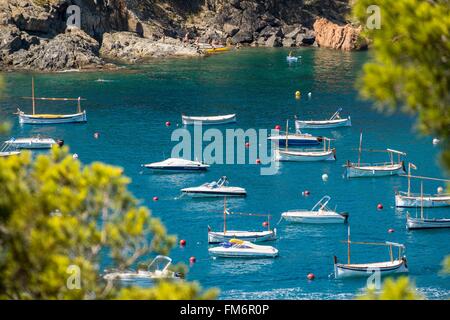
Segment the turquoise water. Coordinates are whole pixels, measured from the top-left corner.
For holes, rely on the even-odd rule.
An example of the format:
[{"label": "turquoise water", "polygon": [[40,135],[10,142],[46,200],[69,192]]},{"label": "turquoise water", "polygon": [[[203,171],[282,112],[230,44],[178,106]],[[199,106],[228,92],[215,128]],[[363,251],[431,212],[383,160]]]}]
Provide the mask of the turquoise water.
[{"label": "turquoise water", "polygon": [[[442,258],[449,253],[450,230],[406,232],[405,227],[405,212],[394,209],[394,189],[406,190],[406,179],[397,177],[348,180],[342,178],[342,164],[347,160],[356,160],[360,129],[364,129],[364,144],[367,148],[382,149],[388,147],[408,152],[408,157],[419,169],[416,173],[427,176],[442,177],[442,171],[436,159],[439,149],[431,144],[432,137],[418,137],[413,131],[414,119],[401,114],[385,115],[375,112],[370,103],[358,100],[354,85],[355,79],[368,57],[367,53],[351,53],[309,48],[297,51],[303,58],[301,63],[288,65],[285,60],[287,49],[249,49],[202,59],[165,60],[113,73],[68,73],[35,75],[37,96],[82,96],[88,99],[84,104],[88,113],[88,123],[80,125],[40,126],[20,126],[13,114],[19,104],[23,110],[30,110],[31,104],[18,98],[30,95],[30,74],[9,73],[2,75],[7,90],[0,98],[0,120],[6,119],[13,123],[11,135],[16,137],[40,134],[63,139],[84,163],[102,161],[123,167],[133,181],[130,187],[133,193],[162,220],[170,232],[187,241],[186,248],[176,248],[170,253],[175,262],[188,262],[190,255],[197,258],[188,275],[189,280],[197,280],[205,287],[219,287],[221,299],[331,299],[350,298],[365,285],[365,280],[335,280],[332,276],[334,254],[344,261],[347,247],[338,241],[346,238],[347,230],[344,225],[289,225],[283,222],[277,226],[279,239],[271,244],[279,249],[280,257],[272,260],[253,260],[213,259],[208,256],[207,225],[219,230],[222,226],[222,201],[180,198],[180,188],[199,185],[226,175],[232,184],[247,188],[248,197],[244,199],[229,199],[231,210],[240,212],[271,213],[273,224],[279,220],[282,211],[299,208],[311,208],[324,194],[332,197],[331,206],[350,213],[351,237],[356,241],[394,241],[406,244],[411,277],[419,289],[430,298],[450,298],[450,278],[440,275]],[[344,108],[343,115],[351,114],[353,124],[351,128],[313,132],[337,139],[334,144],[337,150],[337,161],[324,163],[282,163],[276,176],[261,176],[258,165],[216,165],[204,174],[156,175],[142,172],[141,164],[157,161],[169,156],[174,143],[170,139],[172,131],[181,123],[180,114],[216,114],[237,113],[238,124],[226,128],[272,128],[277,124],[284,125],[287,118],[293,120],[294,115],[317,119],[330,116],[338,107]],[[354,246],[352,253],[354,263],[388,259],[387,250],[375,247],[361,248]],[[228,219],[229,229],[262,229],[263,218],[233,216]],[[385,154],[363,154],[363,161],[386,161]],[[56,112],[55,105],[39,102],[40,112]],[[449,209],[438,209],[429,211],[432,216],[449,216]],[[440,183],[425,183],[425,192],[434,192]],[[293,99],[296,89],[304,94],[300,101]],[[305,276],[312,271],[317,278],[309,282]],[[323,182],[321,177],[326,172],[329,176],[328,182]],[[310,197],[300,195],[305,190],[310,190]],[[385,206],[380,212],[376,207],[379,202]],[[95,131],[100,133],[99,139],[92,138]],[[99,77],[111,82],[95,82]],[[415,182],[412,187],[419,192],[419,185]],[[152,201],[153,196],[159,196],[159,202]],[[166,121],[173,123],[169,128],[164,125]],[[306,96],[307,91],[312,93],[311,100]],[[391,227],[395,233],[387,233]]]}]

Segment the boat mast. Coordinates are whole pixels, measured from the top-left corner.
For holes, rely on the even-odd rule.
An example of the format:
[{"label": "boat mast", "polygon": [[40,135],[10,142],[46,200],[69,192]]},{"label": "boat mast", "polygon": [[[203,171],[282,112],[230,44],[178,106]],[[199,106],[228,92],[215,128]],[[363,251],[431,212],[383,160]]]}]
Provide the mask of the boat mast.
[{"label": "boat mast", "polygon": [[77,105],[78,113],[81,113],[81,97],[78,97],[77,101]]},{"label": "boat mast", "polygon": [[424,220],[423,211],[423,181],[421,181],[421,220]]},{"label": "boat mast", "polygon": [[285,151],[289,150],[288,149],[288,134],[289,130],[288,125],[289,121],[287,118],[286,123],[286,138],[285,147]]},{"label": "boat mast", "polygon": [[348,247],[348,264],[350,264],[350,226],[348,226],[348,241],[347,239]]},{"label": "boat mast", "polygon": [[360,166],[361,155],[362,149],[362,130],[361,128],[360,135],[360,142],[359,147],[358,162],[358,166]]},{"label": "boat mast", "polygon": [[34,116],[35,112],[35,97],[34,82],[34,77],[32,77],[32,113]]},{"label": "boat mast", "polygon": [[223,212],[224,216],[224,229],[223,231],[225,236],[226,232],[226,197],[224,197],[224,214]]}]

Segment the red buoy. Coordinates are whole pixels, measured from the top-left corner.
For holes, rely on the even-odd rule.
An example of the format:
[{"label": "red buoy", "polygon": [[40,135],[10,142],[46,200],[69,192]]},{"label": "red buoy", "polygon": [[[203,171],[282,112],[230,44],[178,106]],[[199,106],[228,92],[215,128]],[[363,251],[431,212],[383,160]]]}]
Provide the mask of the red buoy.
[{"label": "red buoy", "polygon": [[308,196],[310,195],[310,191],[306,190],[302,192],[302,195],[307,196]]},{"label": "red buoy", "polygon": [[313,273],[309,273],[307,276],[307,279],[310,280],[314,280],[315,279],[315,275]]},{"label": "red buoy", "polygon": [[196,262],[196,258],[193,256],[192,255],[189,259],[189,261],[192,265],[193,264]]},{"label": "red buoy", "polygon": [[387,232],[391,233],[395,232],[395,230],[391,228],[387,230],[389,231]]},{"label": "red buoy", "polygon": [[156,196],[154,196],[153,199],[153,201],[157,201],[160,199]]},{"label": "red buoy", "polygon": [[275,128],[275,130],[280,130],[281,128],[281,126],[280,125],[276,125]]},{"label": "red buoy", "polygon": [[268,227],[269,223],[266,221],[265,221],[262,223],[263,227]]},{"label": "red buoy", "polygon": [[179,241],[180,246],[183,247],[186,245],[186,240],[182,239]]},{"label": "red buoy", "polygon": [[250,144],[249,142],[246,142],[245,145],[246,148],[249,148]]},{"label": "red buoy", "polygon": [[259,158],[257,159],[256,160],[256,164],[261,164],[261,160]]},{"label": "red buoy", "polygon": [[170,123],[172,122],[168,121],[164,124],[168,127],[172,124]]},{"label": "red buoy", "polygon": [[380,202],[377,206],[378,211],[379,210],[382,210],[383,208],[383,206]]}]

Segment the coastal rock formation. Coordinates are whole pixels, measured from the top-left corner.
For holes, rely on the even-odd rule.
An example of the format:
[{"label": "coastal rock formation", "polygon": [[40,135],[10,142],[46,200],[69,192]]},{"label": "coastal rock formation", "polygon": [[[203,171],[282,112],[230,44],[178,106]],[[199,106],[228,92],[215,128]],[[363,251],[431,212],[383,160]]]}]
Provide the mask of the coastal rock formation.
[{"label": "coastal rock formation", "polygon": [[313,27],[315,32],[316,40],[318,46],[349,51],[352,50],[361,50],[367,48],[367,41],[360,36],[363,27],[354,27],[349,24],[342,26],[340,26],[324,18],[321,18],[316,20]]},{"label": "coastal rock formation", "polygon": [[[0,69],[22,69],[48,71],[55,71],[75,68],[84,69],[112,67],[104,59],[110,59],[126,63],[135,63],[145,59],[169,56],[198,56],[203,54],[193,46],[194,39],[201,43],[239,44],[270,47],[294,47],[315,45],[345,50],[356,50],[364,48],[364,43],[360,41],[359,35],[360,29],[347,25],[345,18],[350,9],[349,0],[193,0],[187,1],[173,0],[0,0]],[[67,20],[69,15],[66,11],[70,5],[77,5],[81,11],[81,30],[72,27],[68,31]],[[187,36],[190,43],[186,43],[181,40]]]},{"label": "coastal rock formation", "polygon": [[136,34],[131,32],[117,32],[113,33],[105,33],[100,51],[102,57],[115,60],[126,63],[133,63],[151,58],[171,56],[197,56],[201,53],[194,46],[186,45],[185,47],[181,41],[174,39],[170,39],[158,41],[156,41],[146,38],[140,37]]}]

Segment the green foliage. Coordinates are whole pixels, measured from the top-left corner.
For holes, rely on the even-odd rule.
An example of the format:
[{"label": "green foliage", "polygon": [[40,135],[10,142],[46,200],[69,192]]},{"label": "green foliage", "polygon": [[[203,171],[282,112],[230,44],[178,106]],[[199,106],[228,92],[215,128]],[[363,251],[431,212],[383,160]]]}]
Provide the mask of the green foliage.
[{"label": "green foliage", "polygon": [[364,294],[358,297],[358,299],[363,300],[415,300],[424,299],[424,297],[416,292],[414,285],[410,283],[408,277],[401,277],[396,281],[390,278],[389,278],[384,281],[382,290],[379,292],[372,288],[366,290]]},{"label": "green foliage", "polygon": [[424,134],[431,134],[440,138],[443,146],[442,161],[446,168],[450,171],[450,0],[442,0],[426,1],[420,0],[357,0],[352,11],[364,26],[368,17],[366,11],[369,5],[378,5],[381,10],[381,29],[366,30],[364,34],[372,40],[372,50],[373,60],[364,66],[363,73],[358,85],[361,94],[364,98],[373,99],[379,108],[391,110],[400,109],[405,112],[418,114],[418,127]]},{"label": "green foliage", "polygon": [[[24,152],[20,155],[0,160],[0,299],[47,299],[138,298],[151,299],[164,298],[183,299],[212,298],[216,295],[215,291],[202,292],[197,283],[182,282],[178,283],[161,283],[155,289],[121,288],[114,284],[103,281],[101,277],[100,263],[108,254],[118,269],[124,269],[153,253],[168,254],[175,243],[175,237],[166,235],[166,229],[158,219],[152,217],[148,209],[138,205],[136,200],[127,189],[130,180],[123,175],[121,169],[100,163],[84,166],[70,155],[67,148],[54,147],[50,155],[40,155],[33,161],[29,152]],[[77,266],[80,271],[80,289],[75,289],[69,285],[74,274],[69,266]]]},{"label": "green foliage", "polygon": [[444,261],[443,264],[443,272],[447,274],[450,274],[450,256],[447,256]]}]

